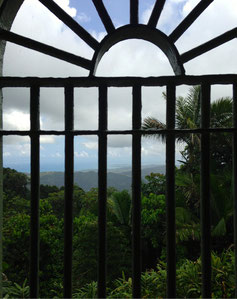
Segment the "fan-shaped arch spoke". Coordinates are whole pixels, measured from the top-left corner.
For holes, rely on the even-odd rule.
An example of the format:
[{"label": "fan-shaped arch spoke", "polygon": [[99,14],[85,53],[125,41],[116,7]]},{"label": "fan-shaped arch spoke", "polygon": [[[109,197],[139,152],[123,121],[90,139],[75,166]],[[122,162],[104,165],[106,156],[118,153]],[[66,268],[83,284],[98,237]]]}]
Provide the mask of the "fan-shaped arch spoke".
[{"label": "fan-shaped arch spoke", "polygon": [[114,25],[104,5],[102,0],[92,0],[101,19],[108,33],[110,33],[114,31],[115,29]]},{"label": "fan-shaped arch spoke", "polygon": [[0,29],[0,39],[11,42],[30,49],[35,50],[39,52],[59,59],[79,66],[84,68],[90,70],[91,66],[91,61],[76,55],[70,53],[45,44],[22,36],[3,29]]},{"label": "fan-shaped arch spoke", "polygon": [[153,27],[155,28],[158,22],[163,9],[165,4],[166,0],[157,0],[155,4],[149,20],[148,22],[148,26]]},{"label": "fan-shaped arch spoke", "polygon": [[38,0],[56,16],[66,25],[75,33],[82,39],[92,48],[95,50],[99,47],[99,45],[98,41],[94,38],[81,26],[70,16],[59,6],[52,0]]},{"label": "fan-shaped arch spoke", "polygon": [[181,59],[183,63],[187,62],[195,58],[196,57],[201,55],[225,43],[237,37],[237,27],[233,29],[205,43],[191,50],[186,52],[181,55]]},{"label": "fan-shaped arch spoke", "polygon": [[191,25],[205,10],[214,0],[201,0],[197,5],[187,16],[176,28],[170,35],[169,37],[171,40],[171,41],[175,43],[182,35]]},{"label": "fan-shaped arch spoke", "polygon": [[130,24],[135,25],[139,23],[139,1],[137,0],[130,0]]}]

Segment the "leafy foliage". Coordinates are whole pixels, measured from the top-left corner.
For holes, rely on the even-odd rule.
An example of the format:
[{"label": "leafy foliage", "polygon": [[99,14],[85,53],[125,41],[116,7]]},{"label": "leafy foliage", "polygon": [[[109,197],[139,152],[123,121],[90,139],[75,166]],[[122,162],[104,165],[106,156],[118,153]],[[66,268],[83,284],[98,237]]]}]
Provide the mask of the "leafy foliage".
[{"label": "leafy foliage", "polygon": [[145,184],[143,181],[142,186],[142,194],[145,196],[149,196],[151,192],[152,193],[158,195],[165,194],[166,184],[165,186],[166,182],[165,175],[158,173],[150,173],[152,174],[148,175],[145,178],[146,180]]},{"label": "leafy foliage", "polygon": [[[200,94],[201,90],[200,86],[195,86],[190,89],[188,95],[185,97],[177,97],[176,102],[176,127],[179,129],[195,129],[200,128],[201,116],[200,102],[201,100]],[[211,134],[211,156],[213,159],[215,167],[212,169],[217,170],[222,169],[227,165],[231,165],[232,158],[231,153],[231,135],[226,133],[220,134]],[[193,133],[188,134],[176,134],[177,140],[185,144],[184,150],[181,153],[184,160],[181,162],[186,166],[188,170],[192,172],[198,170],[195,168],[200,160],[200,135]],[[225,97],[212,102],[211,101],[210,118],[210,123],[212,128],[231,127],[232,123],[232,104],[233,100],[229,97]],[[159,129],[165,129],[166,125],[161,122],[155,117],[147,117],[144,121],[142,127],[144,130]],[[148,137],[153,136],[165,140],[165,134],[159,134],[155,135],[143,134]],[[166,95],[164,95],[164,96],[166,100]]]},{"label": "leafy foliage", "polygon": [[97,282],[93,281],[92,282],[87,284],[83,287],[82,288],[77,290],[76,293],[73,294],[73,298],[97,298]]},{"label": "leafy foliage", "polygon": [[25,174],[17,172],[16,170],[8,168],[3,168],[3,192],[8,196],[6,197],[12,198],[16,196],[18,196],[22,198],[26,198],[29,193],[29,191],[27,188],[27,184],[29,183],[29,179],[28,178]]},{"label": "leafy foliage", "polygon": [[[142,227],[142,237],[146,239],[149,239],[154,247],[157,247],[163,245],[164,241],[164,236],[165,235],[160,232],[164,232],[165,220],[165,196],[163,195],[158,195],[151,193],[150,193],[149,197],[142,196],[142,201],[141,221]],[[159,232],[161,233],[156,233]]]},{"label": "leafy foliage", "polygon": [[199,219],[192,214],[189,210],[182,207],[176,207],[176,242],[178,243],[192,239],[193,240],[200,240],[201,235],[200,230],[200,226]]},{"label": "leafy foliage", "polygon": [[[83,215],[74,219],[74,228],[73,251],[73,268],[74,284],[76,288],[84,286],[89,281],[97,280],[97,269],[98,247],[98,228],[97,217],[92,214],[87,216]],[[117,227],[115,227],[113,223],[109,222],[107,224],[107,257],[108,273],[107,278],[109,282],[121,275],[122,271],[129,273],[131,266],[130,262],[131,258],[131,250],[129,244],[130,242],[125,235],[124,232]]]},{"label": "leafy foliage", "polygon": [[25,279],[22,285],[22,286],[14,282],[8,281],[8,280],[6,276],[3,282],[3,297],[4,299],[11,298],[29,298],[29,287],[27,284],[27,279]]},{"label": "leafy foliage", "polygon": [[125,225],[129,226],[131,223],[131,197],[128,191],[124,190],[120,192],[113,192],[111,195],[108,199],[108,204],[109,210],[116,218],[119,224]]}]

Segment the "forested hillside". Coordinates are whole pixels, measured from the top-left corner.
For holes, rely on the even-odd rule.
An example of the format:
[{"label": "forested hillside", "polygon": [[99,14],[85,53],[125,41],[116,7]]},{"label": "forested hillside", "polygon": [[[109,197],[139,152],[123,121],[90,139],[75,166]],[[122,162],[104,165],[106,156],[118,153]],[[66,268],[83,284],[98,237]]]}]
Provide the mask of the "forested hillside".
[{"label": "forested hillside", "polygon": [[[132,178],[131,169],[127,168],[119,168],[112,170],[108,170],[107,183],[108,187],[113,187],[120,191],[125,190],[123,189],[130,190],[131,188],[131,182]],[[88,191],[92,188],[96,188],[98,185],[98,172],[94,170],[92,171],[76,171],[74,174],[74,181],[75,185],[80,186],[83,190]],[[40,177],[41,184],[46,185],[54,185],[58,187],[64,186],[64,172],[41,172]],[[142,168],[142,179],[145,180],[145,176],[152,172],[165,174],[165,166],[161,165],[162,166],[147,166]]]}]

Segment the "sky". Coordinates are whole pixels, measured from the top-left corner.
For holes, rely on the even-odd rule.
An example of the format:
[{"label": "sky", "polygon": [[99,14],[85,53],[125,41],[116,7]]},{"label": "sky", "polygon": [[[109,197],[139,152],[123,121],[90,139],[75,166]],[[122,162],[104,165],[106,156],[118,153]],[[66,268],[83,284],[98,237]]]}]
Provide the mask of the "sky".
[{"label": "sky", "polygon": [[[50,12],[37,0],[25,0],[15,19],[11,31],[67,51],[91,60],[93,54],[93,50]],[[146,77],[151,76],[174,75],[171,67],[166,57],[160,49],[148,42],[140,40],[127,40],[114,45],[103,57],[96,72],[96,76],[128,76],[133,75]],[[88,71],[82,68],[13,44],[7,43],[4,59],[4,76],[36,76],[49,77],[88,76]],[[175,44],[180,54],[209,40],[237,26],[237,0],[215,0]],[[237,67],[237,40],[235,39],[185,64],[186,74],[191,75],[227,73],[236,73]],[[28,130],[30,125],[29,108],[30,91],[26,88],[5,88],[3,104],[3,129]],[[40,125],[43,130],[60,130],[64,128],[64,92],[62,88],[40,88]],[[106,30],[100,20],[91,0],[54,0],[60,6],[95,38],[100,41],[107,35]],[[108,95],[108,129],[131,129],[132,101],[131,88],[109,88]],[[75,96],[75,129],[98,129],[98,92],[96,88],[76,88],[74,92]],[[4,166],[14,168],[20,171],[29,171],[30,161],[30,141],[28,137],[9,136],[4,138]],[[40,139],[41,157],[41,171],[62,171],[64,167],[64,137],[45,136]],[[156,27],[166,34],[170,34],[183,19],[197,4],[199,0],[167,0],[159,22]],[[97,169],[97,162],[98,140],[96,136],[75,137],[75,170]],[[108,136],[108,167],[131,166],[131,136]],[[165,101],[161,95],[165,88],[152,87],[142,88],[142,117],[153,116],[164,122],[166,112]],[[165,164],[165,145],[155,139],[142,139],[142,164]],[[104,4],[113,21],[116,28],[129,23],[129,0],[104,0]],[[155,0],[140,0],[139,15],[139,22],[147,25]],[[232,96],[231,86],[214,86],[211,91],[211,99],[214,100],[223,96]],[[187,86],[177,87],[177,95],[185,96],[189,90]],[[181,158],[179,151],[183,148],[178,143],[176,153],[176,160]]]}]

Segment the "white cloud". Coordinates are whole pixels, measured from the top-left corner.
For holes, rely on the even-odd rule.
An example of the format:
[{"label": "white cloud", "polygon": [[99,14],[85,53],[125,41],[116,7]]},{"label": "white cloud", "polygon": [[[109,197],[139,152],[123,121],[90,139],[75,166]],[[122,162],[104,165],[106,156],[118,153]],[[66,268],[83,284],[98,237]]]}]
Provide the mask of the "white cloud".
[{"label": "white cloud", "polygon": [[184,4],[182,12],[184,18],[189,13],[190,13],[193,8],[197,5],[199,1],[197,0],[188,0],[188,2],[187,0],[185,4]]},{"label": "white cloud", "polygon": [[121,157],[121,152],[117,150],[113,149],[109,149],[108,152],[108,156],[111,157],[115,158],[116,156],[116,158]]},{"label": "white cloud", "polygon": [[102,58],[98,67],[96,75],[101,76],[143,76],[145,77],[150,76],[173,75],[173,71],[166,57],[160,49],[151,43],[140,40],[135,39],[123,41],[113,46]]},{"label": "white cloud", "polygon": [[3,154],[3,157],[10,157],[12,154],[10,152],[6,152],[6,150]]},{"label": "white cloud", "polygon": [[30,144],[28,143],[24,144],[21,144],[17,145],[17,149],[21,157],[22,156],[29,157],[30,155],[30,150],[31,152],[30,148]]},{"label": "white cloud", "polygon": [[43,144],[54,144],[55,142],[55,138],[54,136],[46,135],[42,135],[44,136],[40,136],[40,143]]},{"label": "white cloud", "polygon": [[63,158],[62,154],[58,152],[57,152],[53,154],[51,154],[52,159],[53,158],[61,158],[59,159]]},{"label": "white cloud", "polygon": [[8,111],[3,114],[3,128],[6,130],[29,130],[30,126],[30,117],[29,113],[25,113],[17,110],[14,111],[10,110],[12,111]]},{"label": "white cloud", "polygon": [[74,152],[75,157],[78,158],[88,158],[89,156],[89,155],[86,151],[83,151],[79,152]]},{"label": "white cloud", "polygon": [[94,150],[98,149],[98,144],[99,143],[90,141],[88,142],[84,142],[81,144],[87,148],[87,149]]},{"label": "white cloud", "polygon": [[77,12],[76,8],[72,7],[70,7],[70,0],[54,0],[54,2],[55,2],[65,11],[72,17],[75,17]]},{"label": "white cloud", "polygon": [[79,13],[77,16],[77,20],[81,23],[86,23],[91,21],[91,18],[83,12]]}]

